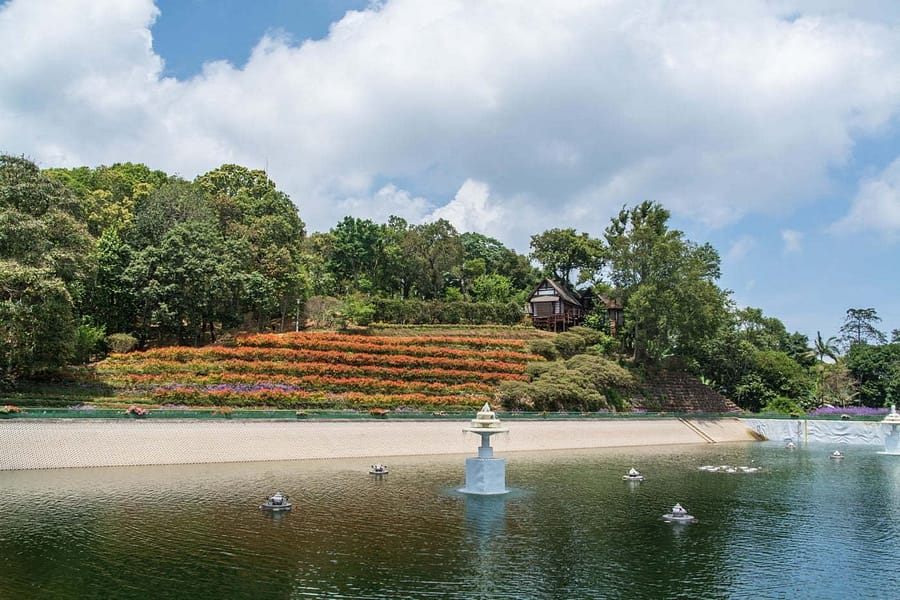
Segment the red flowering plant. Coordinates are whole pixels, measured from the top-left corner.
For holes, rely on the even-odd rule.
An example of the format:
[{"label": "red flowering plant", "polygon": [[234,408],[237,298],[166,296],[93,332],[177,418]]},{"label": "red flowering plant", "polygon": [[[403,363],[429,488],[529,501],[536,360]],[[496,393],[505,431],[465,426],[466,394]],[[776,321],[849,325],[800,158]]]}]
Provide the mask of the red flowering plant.
[{"label": "red flowering plant", "polygon": [[221,415],[229,418],[233,415],[233,411],[232,407],[228,406],[220,406],[213,409],[212,414],[215,415]]},{"label": "red flowering plant", "polygon": [[125,414],[130,415],[136,417],[144,417],[149,414],[149,410],[145,408],[135,405],[131,405],[125,410]]}]

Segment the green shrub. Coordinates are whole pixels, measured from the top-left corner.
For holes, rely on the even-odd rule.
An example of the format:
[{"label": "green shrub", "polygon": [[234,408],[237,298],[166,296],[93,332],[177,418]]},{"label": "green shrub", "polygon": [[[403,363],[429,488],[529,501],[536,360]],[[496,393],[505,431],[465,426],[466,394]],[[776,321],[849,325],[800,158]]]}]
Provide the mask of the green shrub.
[{"label": "green shrub", "polygon": [[556,360],[559,356],[559,352],[555,344],[548,339],[536,339],[528,342],[527,347],[530,353],[541,356],[548,360]]},{"label": "green shrub", "polygon": [[105,339],[106,344],[110,352],[117,353],[126,353],[135,349],[138,344],[138,340],[134,336],[124,333],[116,333],[108,336]]},{"label": "green shrub", "polygon": [[596,355],[581,354],[567,360],[529,363],[525,370],[532,379],[532,383],[516,382],[501,382],[498,399],[507,409],[522,408],[545,411],[566,410],[592,411],[610,408],[622,410],[628,407],[628,391],[638,388],[638,382],[633,374],[619,365],[603,357]]},{"label": "green shrub", "polygon": [[562,358],[569,358],[584,352],[586,345],[585,338],[576,333],[564,332],[559,334],[553,339],[553,343]]},{"label": "green shrub", "polygon": [[438,324],[447,323],[515,325],[523,320],[522,307],[516,303],[496,303],[482,302],[401,300],[385,298],[376,298],[372,300],[375,310],[375,320],[385,323],[408,324]]},{"label": "green shrub", "polygon": [[105,326],[97,326],[86,322],[77,326],[76,331],[73,355],[73,361],[77,364],[83,364],[89,362],[105,351],[104,344]]},{"label": "green shrub", "polygon": [[495,396],[495,400],[507,410],[534,410],[534,404],[531,398],[531,387],[529,383],[518,381],[502,381],[499,386]]},{"label": "green shrub", "polygon": [[566,367],[571,370],[575,370],[581,372],[591,380],[592,385],[601,390],[615,389],[620,390],[631,390],[636,388],[638,381],[631,372],[617,364],[601,356],[589,354],[581,354],[566,360]]},{"label": "green shrub", "polygon": [[764,411],[785,414],[801,414],[805,412],[799,402],[782,396],[779,396],[769,401],[766,405]]},{"label": "green shrub", "polygon": [[753,412],[758,412],[764,408],[768,403],[776,398],[777,394],[770,389],[756,373],[750,373],[742,378],[737,386],[736,386],[733,399],[737,405],[743,409]]},{"label": "green shrub", "polygon": [[542,361],[540,362],[531,362],[526,365],[526,372],[533,381],[550,370],[555,363],[551,361]]},{"label": "green shrub", "polygon": [[372,321],[375,313],[375,309],[371,302],[362,295],[354,295],[345,299],[341,308],[342,324],[345,328],[349,325],[368,326]]},{"label": "green shrub", "polygon": [[608,334],[599,331],[598,341],[594,344],[590,344],[586,350],[586,352],[602,355],[610,356],[615,354],[621,348],[621,344],[620,340]]},{"label": "green shrub", "polygon": [[572,326],[567,332],[576,334],[580,336],[584,339],[586,346],[593,346],[602,342],[606,336],[602,331],[583,326]]},{"label": "green shrub", "polygon": [[603,394],[592,388],[587,380],[576,373],[571,372],[562,376],[552,377],[545,376],[531,384],[531,397],[535,409],[548,411],[568,409],[586,411],[596,410],[607,407],[605,398]]}]

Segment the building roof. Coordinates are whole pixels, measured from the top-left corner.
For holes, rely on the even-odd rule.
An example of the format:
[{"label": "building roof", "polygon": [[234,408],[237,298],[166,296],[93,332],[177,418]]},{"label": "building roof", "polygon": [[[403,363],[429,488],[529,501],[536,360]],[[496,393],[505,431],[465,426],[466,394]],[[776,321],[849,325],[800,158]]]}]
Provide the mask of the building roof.
[{"label": "building roof", "polygon": [[529,302],[549,301],[547,300],[542,300],[535,297],[536,292],[546,283],[550,285],[557,293],[560,299],[561,299],[568,303],[580,306],[583,305],[578,294],[565,288],[565,287],[549,278],[544,278],[533,291],[529,298]]}]

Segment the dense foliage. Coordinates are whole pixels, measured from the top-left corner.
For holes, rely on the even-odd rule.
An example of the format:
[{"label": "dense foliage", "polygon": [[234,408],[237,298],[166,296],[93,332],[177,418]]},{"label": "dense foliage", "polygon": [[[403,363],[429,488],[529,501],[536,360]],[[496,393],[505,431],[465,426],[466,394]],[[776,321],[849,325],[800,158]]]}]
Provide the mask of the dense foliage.
[{"label": "dense foliage", "polygon": [[[720,258],[710,245],[693,242],[669,226],[670,213],[654,201],[621,208],[599,239],[571,228],[555,228],[531,236],[531,255],[522,255],[479,233],[459,232],[445,219],[415,225],[393,216],[384,224],[347,215],[329,231],[308,234],[296,206],[303,200],[288,198],[264,172],[229,163],[189,181],[137,164],[41,170],[27,159],[0,155],[0,385],[54,373],[66,365],[96,360],[106,353],[173,345],[202,346],[234,331],[283,332],[312,326],[350,329],[379,322],[406,324],[514,324],[524,322],[522,306],[544,276],[593,302],[583,327],[532,343],[531,352],[557,363],[529,381],[511,381],[504,393],[510,405],[605,407],[628,382],[598,387],[589,370],[605,372],[622,360],[636,366],[678,363],[748,410],[806,410],[824,404],[881,406],[898,398],[898,329],[884,335],[874,308],[850,308],[837,335],[810,340],[754,307],[735,307],[726,291],[719,288]],[[624,306],[624,318],[612,331],[606,306]]]}]

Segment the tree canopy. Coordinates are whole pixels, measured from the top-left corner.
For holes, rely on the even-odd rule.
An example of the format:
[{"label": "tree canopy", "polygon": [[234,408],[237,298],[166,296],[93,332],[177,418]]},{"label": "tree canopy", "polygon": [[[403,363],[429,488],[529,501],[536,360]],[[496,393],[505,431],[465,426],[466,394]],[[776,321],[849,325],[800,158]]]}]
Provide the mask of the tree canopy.
[{"label": "tree canopy", "polygon": [[[472,318],[512,323],[522,319],[522,303],[544,275],[589,297],[610,299],[624,306],[624,325],[611,336],[605,302],[596,302],[595,313],[584,322],[595,329],[557,336],[556,353],[564,357],[583,352],[628,354],[640,365],[681,364],[749,410],[794,407],[799,411],[822,402],[859,402],[873,406],[898,399],[900,364],[896,347],[900,329],[891,329],[891,344],[879,327],[881,320],[874,308],[848,308],[837,336],[816,335],[814,342],[758,308],[733,306],[729,292],[718,287],[721,261],[714,247],[692,241],[670,225],[670,212],[652,201],[620,209],[598,240],[573,228],[554,228],[532,236],[528,257],[481,233],[459,232],[446,220],[414,224],[392,216],[384,224],[348,215],[328,231],[308,235],[296,204],[263,172],[228,163],[189,181],[137,164],[41,170],[25,158],[0,155],[0,383],[50,373],[73,360],[88,360],[105,335],[142,344],[203,344],[228,329],[284,330],[312,296],[311,311],[326,321],[365,324],[377,314],[404,321],[482,322]],[[558,393],[545,380],[531,392]]]}]

